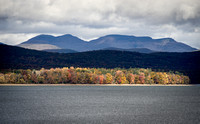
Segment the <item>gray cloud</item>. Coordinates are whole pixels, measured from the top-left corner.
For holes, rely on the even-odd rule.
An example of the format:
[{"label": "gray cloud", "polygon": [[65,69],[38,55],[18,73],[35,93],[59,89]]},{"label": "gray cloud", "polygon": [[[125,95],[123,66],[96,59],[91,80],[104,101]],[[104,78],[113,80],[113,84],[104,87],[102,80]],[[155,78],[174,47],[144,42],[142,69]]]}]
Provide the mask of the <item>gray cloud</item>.
[{"label": "gray cloud", "polygon": [[171,37],[178,41],[183,42],[197,48],[200,48],[199,38],[200,39],[200,0],[139,0],[82,0],[19,0],[0,0],[0,41],[10,44],[17,44],[39,34],[48,34],[59,35],[69,33],[85,39],[95,38],[103,35],[115,33],[141,36],[148,35],[155,38],[162,37]]},{"label": "gray cloud", "polygon": [[199,24],[198,20],[200,19],[200,1],[196,0],[189,0],[191,1],[185,0],[173,0],[175,1],[167,0],[161,0],[163,1],[157,0],[143,0],[137,1],[133,0],[133,1],[130,0],[123,4],[123,1],[119,1],[119,3],[117,11],[119,14],[128,18],[134,19],[138,19],[142,20],[146,22],[152,23],[157,25],[158,24],[170,24],[168,23],[175,24],[183,24],[187,23],[196,24],[200,25]]}]

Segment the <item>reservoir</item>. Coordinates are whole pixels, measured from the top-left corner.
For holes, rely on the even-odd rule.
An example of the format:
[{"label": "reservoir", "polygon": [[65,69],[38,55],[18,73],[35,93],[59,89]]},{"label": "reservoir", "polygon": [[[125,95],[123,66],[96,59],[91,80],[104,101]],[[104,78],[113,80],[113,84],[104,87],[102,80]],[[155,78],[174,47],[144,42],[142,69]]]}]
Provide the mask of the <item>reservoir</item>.
[{"label": "reservoir", "polygon": [[200,123],[200,85],[195,86],[0,86],[0,123],[15,123],[19,124],[36,123],[47,124],[64,123],[100,123],[126,123],[124,124],[139,123],[157,124],[163,123],[170,124],[174,123],[189,124],[196,124]]}]

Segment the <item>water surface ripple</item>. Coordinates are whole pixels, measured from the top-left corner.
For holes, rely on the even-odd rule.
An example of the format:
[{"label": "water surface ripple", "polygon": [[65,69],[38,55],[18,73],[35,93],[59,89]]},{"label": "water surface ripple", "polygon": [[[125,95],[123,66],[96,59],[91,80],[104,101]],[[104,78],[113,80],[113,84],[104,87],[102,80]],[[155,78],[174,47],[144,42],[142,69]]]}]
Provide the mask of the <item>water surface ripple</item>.
[{"label": "water surface ripple", "polygon": [[200,86],[135,86],[137,87],[119,86],[0,86],[0,123],[16,123],[23,124],[32,123],[47,123],[45,124],[53,123],[92,123],[126,123],[128,124],[133,123],[158,124],[162,123],[171,124],[175,123],[188,124],[196,124],[200,123]]}]

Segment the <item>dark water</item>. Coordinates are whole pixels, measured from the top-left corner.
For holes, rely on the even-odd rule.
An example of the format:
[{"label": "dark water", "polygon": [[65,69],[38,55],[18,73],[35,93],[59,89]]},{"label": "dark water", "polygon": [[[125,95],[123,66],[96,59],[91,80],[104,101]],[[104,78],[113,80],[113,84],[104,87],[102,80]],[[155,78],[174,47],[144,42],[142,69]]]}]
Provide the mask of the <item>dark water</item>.
[{"label": "dark water", "polygon": [[0,123],[39,123],[43,124],[56,123],[123,123],[146,123],[155,124],[166,123],[195,124],[200,123],[200,86],[189,86],[185,87],[183,86],[171,87],[165,86],[133,87],[123,86],[125,87],[99,86],[0,86]]}]

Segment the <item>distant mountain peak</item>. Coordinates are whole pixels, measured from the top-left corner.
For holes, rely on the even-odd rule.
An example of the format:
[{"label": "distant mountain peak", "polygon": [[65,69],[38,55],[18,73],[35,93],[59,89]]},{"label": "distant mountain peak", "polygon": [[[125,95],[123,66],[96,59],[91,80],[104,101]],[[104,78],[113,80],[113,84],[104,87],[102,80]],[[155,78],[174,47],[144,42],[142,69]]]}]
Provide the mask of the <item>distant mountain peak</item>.
[{"label": "distant mountain peak", "polygon": [[103,36],[106,37],[136,37],[132,35],[127,35],[115,34],[111,34]]},{"label": "distant mountain peak", "polygon": [[110,37],[115,38],[134,38],[136,37],[131,35],[127,35],[113,34],[109,34],[111,35],[107,35],[99,38],[106,38]]},{"label": "distant mountain peak", "polygon": [[145,48],[149,49],[153,51],[170,52],[190,52],[196,50],[196,49],[189,46],[183,43],[175,41],[175,40],[171,38],[167,38],[153,39],[151,37],[147,36],[143,36],[137,37],[139,36],[128,35],[112,34],[100,37],[94,40],[92,40],[88,42],[70,34],[66,34],[59,36],[55,37],[51,35],[47,35],[43,34],[32,38],[27,41],[22,43],[23,44],[47,44],[54,45],[62,49],[71,49],[79,52],[84,51],[97,50],[111,47],[123,49]]},{"label": "distant mountain peak", "polygon": [[67,41],[67,39],[72,40],[83,41],[83,40],[77,37],[70,34],[66,34],[64,35],[58,36],[56,37],[57,39],[62,38],[66,38]]},{"label": "distant mountain peak", "polygon": [[161,39],[156,39],[154,40],[166,41],[173,42],[177,42],[172,38],[159,38]]},{"label": "distant mountain peak", "polygon": [[53,37],[55,36],[45,34],[42,34],[38,35],[30,39],[37,38],[46,38]]},{"label": "distant mountain peak", "polygon": [[111,35],[108,35],[101,37],[98,39],[102,38],[101,39],[105,38],[110,39],[115,39],[123,41],[130,41],[128,42],[133,41],[134,41],[138,39],[139,40],[147,41],[154,40],[150,37],[148,36],[141,36],[127,35],[113,34],[109,34]]},{"label": "distant mountain peak", "polygon": [[77,37],[70,34],[63,34],[65,35],[57,36],[58,37]]}]

